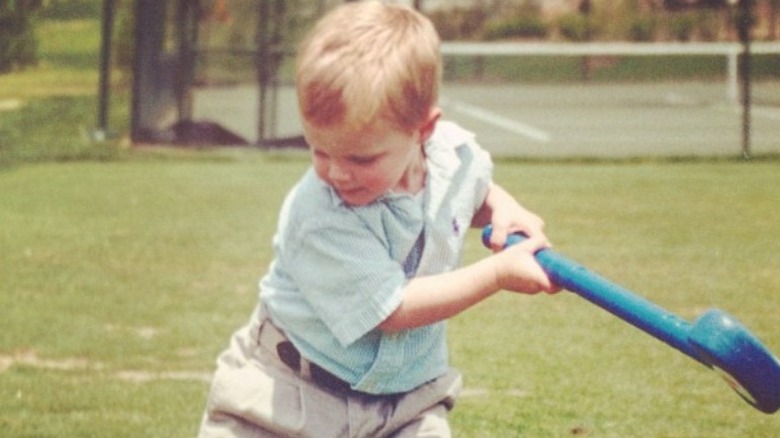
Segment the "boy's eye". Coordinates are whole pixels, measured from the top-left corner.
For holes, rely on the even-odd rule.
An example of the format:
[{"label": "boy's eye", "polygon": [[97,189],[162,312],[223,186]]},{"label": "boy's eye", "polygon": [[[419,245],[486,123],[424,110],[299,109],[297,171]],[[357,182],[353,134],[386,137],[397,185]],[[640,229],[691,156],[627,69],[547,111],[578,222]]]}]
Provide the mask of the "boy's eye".
[{"label": "boy's eye", "polygon": [[374,161],[374,157],[352,157],[354,158],[350,158],[350,161],[355,164],[364,165],[372,163]]},{"label": "boy's eye", "polygon": [[349,161],[355,164],[362,165],[367,165],[371,164],[375,162],[379,159],[379,155],[374,155],[372,156],[353,156],[349,158]]}]

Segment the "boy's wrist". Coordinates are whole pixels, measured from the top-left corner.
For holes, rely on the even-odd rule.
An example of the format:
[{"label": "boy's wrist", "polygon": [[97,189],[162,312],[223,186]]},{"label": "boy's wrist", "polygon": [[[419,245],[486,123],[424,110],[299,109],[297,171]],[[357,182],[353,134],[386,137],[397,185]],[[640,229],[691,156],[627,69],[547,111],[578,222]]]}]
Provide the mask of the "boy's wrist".
[{"label": "boy's wrist", "polygon": [[481,295],[485,297],[502,290],[501,283],[501,261],[498,253],[485,258],[478,262],[478,265],[481,272],[476,273],[484,282],[480,288],[483,292]]}]

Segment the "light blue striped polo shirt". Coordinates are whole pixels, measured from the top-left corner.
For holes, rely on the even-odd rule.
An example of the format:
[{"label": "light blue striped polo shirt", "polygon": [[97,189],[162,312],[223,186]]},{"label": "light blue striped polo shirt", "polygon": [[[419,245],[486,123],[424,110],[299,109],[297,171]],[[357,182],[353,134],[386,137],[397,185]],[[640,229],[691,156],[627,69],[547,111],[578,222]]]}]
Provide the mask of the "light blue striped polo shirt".
[{"label": "light blue striped polo shirt", "polygon": [[403,288],[410,277],[441,273],[455,269],[460,265],[465,233],[485,198],[492,175],[492,165],[489,155],[477,145],[473,135],[453,123],[441,121],[425,147],[427,172],[422,202],[409,195],[390,193],[365,206],[349,206],[342,203],[337,194],[310,169],[288,195],[280,213],[279,226],[273,241],[275,256],[268,273],[260,282],[260,299],[272,319],[288,336],[305,357],[351,384],[355,390],[376,394],[406,392],[445,373],[449,365],[444,322],[385,335],[376,327],[401,304]]}]

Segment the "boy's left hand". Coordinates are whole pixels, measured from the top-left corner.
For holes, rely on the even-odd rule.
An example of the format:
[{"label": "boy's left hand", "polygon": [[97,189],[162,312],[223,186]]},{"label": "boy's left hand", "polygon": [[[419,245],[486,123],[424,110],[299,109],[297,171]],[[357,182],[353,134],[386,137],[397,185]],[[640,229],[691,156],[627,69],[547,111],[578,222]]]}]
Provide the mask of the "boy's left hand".
[{"label": "boy's left hand", "polygon": [[537,238],[542,240],[548,248],[550,244],[543,230],[545,225],[542,218],[521,206],[511,195],[498,185],[494,184],[491,187],[481,213],[482,221],[487,223],[477,225],[485,226],[489,223],[493,228],[490,240],[490,247],[494,252],[502,250],[506,243],[507,236],[513,233],[522,232],[530,238]]},{"label": "boy's left hand", "polygon": [[541,239],[545,244],[545,246],[550,246],[549,241],[543,231],[545,224],[543,219],[537,215],[529,211],[515,202],[513,206],[505,206],[504,208],[494,209],[491,221],[493,228],[490,241],[490,246],[493,251],[499,251],[503,249],[506,243],[507,236],[514,233],[521,232],[531,238]]}]

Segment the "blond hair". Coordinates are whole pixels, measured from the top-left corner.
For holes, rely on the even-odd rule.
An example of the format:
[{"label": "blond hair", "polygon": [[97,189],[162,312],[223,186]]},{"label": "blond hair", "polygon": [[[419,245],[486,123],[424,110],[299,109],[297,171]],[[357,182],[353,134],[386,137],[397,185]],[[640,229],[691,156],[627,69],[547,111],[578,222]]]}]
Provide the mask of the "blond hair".
[{"label": "blond hair", "polygon": [[419,13],[405,6],[384,4],[376,1],[348,2],[334,9],[319,21],[300,47],[296,72],[296,84],[301,115],[308,122],[318,126],[330,126],[342,124],[361,129],[379,119],[386,120],[400,129],[410,132],[420,127],[437,101],[441,69],[438,34],[429,20]]}]

